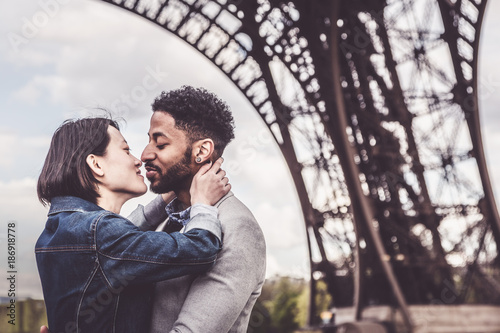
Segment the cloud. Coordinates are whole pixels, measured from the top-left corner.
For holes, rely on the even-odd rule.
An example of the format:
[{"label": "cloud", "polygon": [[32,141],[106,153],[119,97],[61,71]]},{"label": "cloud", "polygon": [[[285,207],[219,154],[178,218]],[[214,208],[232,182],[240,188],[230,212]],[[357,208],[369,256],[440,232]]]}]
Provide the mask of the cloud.
[{"label": "cloud", "polygon": [[[41,288],[35,263],[34,250],[34,245],[45,224],[47,211],[39,202],[36,195],[36,180],[32,178],[23,178],[4,182],[0,181],[0,200],[1,224],[4,229],[0,230],[0,245],[5,248],[6,242],[7,223],[15,223],[16,247],[16,267],[18,280],[17,296],[22,297],[32,297],[41,298]],[[7,254],[6,250],[0,253],[0,260],[5,263]]]},{"label": "cloud", "polygon": [[34,135],[30,136],[29,133],[18,133],[13,131],[17,128],[9,128],[5,125],[0,126],[0,156],[3,156],[0,160],[0,167],[2,171],[0,174],[0,185],[4,187],[10,184],[15,184],[25,182],[25,176],[32,177],[37,176],[42,167],[43,161],[51,139],[49,135]]},{"label": "cloud", "polygon": [[32,78],[28,83],[18,90],[13,92],[13,97],[18,101],[27,103],[32,106],[38,103],[41,96],[49,94],[50,100],[54,103],[60,102],[61,98],[58,92],[64,91],[67,85],[67,82],[64,77],[52,75],[42,76],[37,75]]},{"label": "cloud", "polygon": [[500,164],[500,154],[494,152],[500,151],[500,134],[497,128],[493,128],[498,126],[498,121],[492,121],[497,126],[489,126],[484,128],[483,133],[483,144],[485,152],[486,161],[490,178],[495,195],[498,207],[500,196],[500,171],[498,167]]},{"label": "cloud", "polygon": [[3,158],[0,159],[0,167],[2,168],[11,167],[14,163],[15,160],[13,154],[14,154],[14,150],[15,136],[10,134],[6,134],[2,132],[0,132],[0,142],[3,142],[0,146],[0,154]]},{"label": "cloud", "polygon": [[301,248],[295,248],[295,250],[283,252],[274,252],[270,254],[268,253],[266,265],[266,278],[270,278],[276,276],[286,276],[309,279],[310,275],[310,264],[305,249]]},{"label": "cloud", "polygon": [[46,209],[39,203],[36,192],[36,179],[26,177],[19,179],[14,179],[10,181],[0,181],[0,210],[2,213],[2,218],[6,220],[17,220],[24,221],[31,224],[35,221],[43,221],[46,214]]},{"label": "cloud", "polygon": [[[32,41],[26,45],[22,55],[34,53],[39,54],[38,59],[51,59],[52,73],[34,78],[17,92],[17,96],[29,102],[36,101],[45,90],[51,98],[51,102],[73,109],[101,106],[108,108],[129,119],[142,116],[145,111],[149,111],[151,102],[161,91],[176,88],[183,84],[189,84],[199,86],[217,86],[224,77],[216,67],[178,38],[149,22],[115,7],[97,2],[89,2],[84,5],[80,3],[62,6],[60,10]],[[29,63],[34,67],[47,64],[42,60],[35,60],[31,64],[28,58],[21,61],[25,67]]]},{"label": "cloud", "polygon": [[272,277],[273,276],[280,275],[282,271],[283,273],[284,268],[280,264],[278,260],[273,256],[272,255],[268,255],[266,265],[266,278]]},{"label": "cloud", "polygon": [[305,226],[300,217],[300,210],[291,205],[285,206],[275,206],[273,202],[265,200],[253,210],[253,212],[262,228],[266,238],[266,243],[269,248],[289,248],[306,243]]}]

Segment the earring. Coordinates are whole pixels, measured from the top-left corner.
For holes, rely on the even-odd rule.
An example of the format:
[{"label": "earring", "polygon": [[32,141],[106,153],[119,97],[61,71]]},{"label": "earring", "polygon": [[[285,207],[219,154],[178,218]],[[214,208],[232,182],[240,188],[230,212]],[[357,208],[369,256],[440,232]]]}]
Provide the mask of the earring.
[{"label": "earring", "polygon": [[199,157],[197,157],[196,160],[197,163],[200,163],[202,159]]}]

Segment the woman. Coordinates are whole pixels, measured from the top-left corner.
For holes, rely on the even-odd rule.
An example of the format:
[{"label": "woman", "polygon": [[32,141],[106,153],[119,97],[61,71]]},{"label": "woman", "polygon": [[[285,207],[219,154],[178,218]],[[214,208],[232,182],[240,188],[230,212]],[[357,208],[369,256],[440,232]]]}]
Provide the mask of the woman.
[{"label": "woman", "polygon": [[63,123],[55,132],[37,186],[39,198],[43,204],[51,203],[46,226],[37,242],[35,252],[45,300],[50,330],[55,333],[62,332],[147,332],[149,323],[151,291],[154,282],[208,270],[213,264],[220,246],[221,229],[219,221],[204,205],[211,205],[230,190],[224,171],[217,173],[222,161],[217,161],[210,170],[208,165],[202,168],[193,181],[204,190],[192,194],[191,220],[186,227],[184,233],[142,232],[127,219],[118,215],[123,204],[129,199],[142,195],[148,190],[140,171],[141,161],[131,155],[129,147],[121,134],[117,123],[107,118],[88,118]]}]

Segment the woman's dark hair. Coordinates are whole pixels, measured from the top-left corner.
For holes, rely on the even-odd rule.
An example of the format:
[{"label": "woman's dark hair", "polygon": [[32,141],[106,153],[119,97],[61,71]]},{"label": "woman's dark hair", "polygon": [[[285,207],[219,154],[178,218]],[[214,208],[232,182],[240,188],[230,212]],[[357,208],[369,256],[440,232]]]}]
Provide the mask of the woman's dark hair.
[{"label": "woman's dark hair", "polygon": [[103,157],[110,140],[108,132],[109,125],[119,130],[117,122],[107,118],[100,118],[96,117],[73,120],[66,120],[55,132],[37,184],[38,199],[45,205],[51,202],[52,198],[59,196],[75,196],[91,202],[96,203],[98,197],[97,188],[98,181],[87,164],[86,159],[89,154],[93,154]]}]

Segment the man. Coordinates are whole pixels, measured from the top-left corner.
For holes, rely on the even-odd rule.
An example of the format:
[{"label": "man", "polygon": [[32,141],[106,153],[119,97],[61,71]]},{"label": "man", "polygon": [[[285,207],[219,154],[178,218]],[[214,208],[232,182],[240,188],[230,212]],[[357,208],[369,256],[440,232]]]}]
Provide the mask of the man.
[{"label": "man", "polygon": [[[159,283],[156,286],[152,320],[152,332],[203,333],[246,332],[252,309],[261,291],[265,276],[265,242],[261,229],[250,211],[230,192],[216,204],[223,229],[223,247],[213,268],[206,274],[199,276],[187,276]],[[166,207],[169,213],[175,212],[162,229],[171,232],[181,227],[184,216],[189,216],[190,195],[189,191],[192,178],[203,164],[215,160],[221,156],[227,144],[234,138],[233,129],[233,119],[227,105],[215,96],[203,89],[196,89],[189,86],[162,94],[152,103],[153,111],[149,132],[149,141],[141,157],[147,171],[146,175],[151,183],[151,190],[157,193],[175,192],[177,198]],[[142,228],[148,228],[147,224],[143,219]]]}]

